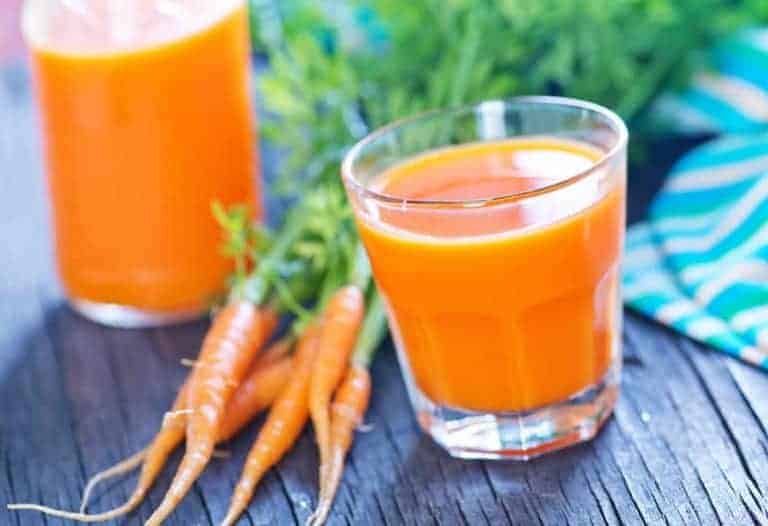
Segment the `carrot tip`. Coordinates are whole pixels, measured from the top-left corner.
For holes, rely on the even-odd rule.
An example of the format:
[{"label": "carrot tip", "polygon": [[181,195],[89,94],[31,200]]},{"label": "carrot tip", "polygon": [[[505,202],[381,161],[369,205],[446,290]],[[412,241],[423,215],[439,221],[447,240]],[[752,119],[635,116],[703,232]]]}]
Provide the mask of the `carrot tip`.
[{"label": "carrot tip", "polygon": [[49,516],[81,522],[101,522],[117,518],[126,514],[132,510],[132,503],[128,503],[108,512],[93,515],[76,512],[67,511],[36,504],[8,504],[7,509],[11,511],[36,511]]},{"label": "carrot tip", "polygon": [[234,526],[242,513],[242,511],[239,512],[235,511],[230,511],[226,516],[222,522],[220,526]]},{"label": "carrot tip", "polygon": [[304,526],[321,526],[325,521],[330,511],[330,501],[324,501],[319,504],[317,509],[309,516]]},{"label": "carrot tip", "polygon": [[97,473],[88,480],[84,489],[79,510],[80,513],[85,513],[89,502],[91,494],[97,485],[103,481],[122,475],[134,469],[140,465],[146,456],[147,448],[144,449],[110,467]]}]

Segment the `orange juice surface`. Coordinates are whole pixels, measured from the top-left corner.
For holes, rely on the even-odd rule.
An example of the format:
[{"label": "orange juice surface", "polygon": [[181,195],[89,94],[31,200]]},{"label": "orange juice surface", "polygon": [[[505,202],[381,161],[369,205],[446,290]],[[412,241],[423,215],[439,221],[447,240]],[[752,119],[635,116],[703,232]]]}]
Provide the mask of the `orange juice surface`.
[{"label": "orange juice surface", "polygon": [[379,209],[377,217],[363,217],[359,225],[377,281],[393,317],[393,332],[418,388],[435,403],[460,409],[479,411],[517,411],[535,408],[566,399],[601,380],[606,373],[617,342],[618,272],[623,225],[623,173],[608,178],[611,184],[598,184],[593,175],[543,196],[484,206],[481,200],[541,188],[591,167],[600,154],[587,146],[547,138],[473,144],[435,151],[391,168],[374,181],[376,191],[403,199],[477,200],[472,207],[442,207],[394,206]]},{"label": "orange juice surface", "polygon": [[[28,12],[25,16],[25,30],[32,52],[43,125],[59,268],[63,283],[71,298],[113,303],[154,311],[201,309],[222,286],[230,265],[220,254],[221,234],[211,214],[211,201],[252,203],[256,215],[261,213],[254,194],[253,127],[249,89],[249,44],[246,7],[243,1],[167,3],[145,0],[82,3],[85,14],[59,7],[56,13]],[[125,13],[107,12],[122,4]]]}]

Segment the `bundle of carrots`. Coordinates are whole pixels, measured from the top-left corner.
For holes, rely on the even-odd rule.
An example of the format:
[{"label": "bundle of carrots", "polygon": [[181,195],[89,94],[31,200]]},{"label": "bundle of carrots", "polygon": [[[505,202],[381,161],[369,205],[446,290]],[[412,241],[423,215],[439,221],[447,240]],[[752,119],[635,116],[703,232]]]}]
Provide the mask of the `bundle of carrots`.
[{"label": "bundle of carrots", "polygon": [[[330,188],[322,188],[306,197],[289,215],[281,229],[273,237],[253,227],[244,209],[214,210],[228,237],[227,249],[236,262],[228,299],[214,318],[189,375],[180,388],[171,410],[165,414],[156,436],[147,448],[93,477],[86,486],[80,511],[70,512],[33,504],[11,504],[9,510],[32,510],[85,523],[110,520],[131,512],[143,501],[172,451],[186,440],[186,451],[165,497],[145,525],[159,525],[173,512],[214,456],[216,444],[232,437],[258,414],[269,407],[268,415],[251,449],[222,525],[234,525],[250,503],[259,480],[291,449],[311,417],[320,454],[318,506],[307,524],[322,525],[329,513],[342,475],[345,457],[351,445],[355,428],[360,424],[370,399],[371,382],[368,367],[387,326],[383,306],[370,278],[369,264],[357,241],[344,198]],[[123,505],[102,513],[85,513],[94,485],[142,466],[134,491]],[[281,315],[296,315],[287,334],[270,345]]]}]

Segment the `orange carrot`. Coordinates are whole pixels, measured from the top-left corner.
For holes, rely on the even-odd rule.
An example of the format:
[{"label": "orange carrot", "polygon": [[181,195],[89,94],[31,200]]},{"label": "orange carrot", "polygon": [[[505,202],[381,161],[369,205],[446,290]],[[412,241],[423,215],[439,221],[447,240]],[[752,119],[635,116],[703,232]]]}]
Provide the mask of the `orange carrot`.
[{"label": "orange carrot", "polygon": [[226,526],[233,525],[244,511],[252,497],[256,486],[267,471],[282,458],[285,453],[292,447],[304,427],[309,415],[308,401],[310,381],[318,347],[319,333],[318,326],[310,325],[302,336],[297,353],[295,370],[289,382],[282,391],[270,410],[268,417],[248,455],[241,477],[235,489],[226,517],[222,523]]},{"label": "orange carrot", "polygon": [[[223,360],[227,353],[238,352],[242,354],[240,367],[246,367],[277,324],[277,315],[268,309],[260,310],[250,303],[239,302],[230,304],[218,313],[211,328],[206,336],[195,370],[180,390],[169,418],[167,414],[163,424],[163,429],[150,447],[136,491],[128,503],[135,507],[143,498],[162,468],[169,455],[184,438],[185,432],[189,435],[189,426],[193,418],[195,401],[190,395],[193,385],[202,381],[218,379],[225,384],[223,391],[235,387],[223,376],[213,376],[218,371],[212,366],[219,360]],[[191,447],[188,439],[188,451],[185,455],[184,460],[188,458]],[[220,347],[224,348],[221,356],[217,356]],[[239,382],[238,378],[232,382]]]},{"label": "orange carrot", "polygon": [[[310,412],[318,446],[321,467],[328,463],[330,448],[330,426],[329,405],[334,392],[343,376],[356,340],[358,331],[363,319],[364,309],[364,297],[361,288],[355,285],[348,285],[338,290],[330,299],[323,312],[323,322],[318,344],[318,355],[312,376],[309,399]],[[322,480],[322,469],[319,474]]]},{"label": "orange carrot", "polygon": [[371,381],[368,369],[386,329],[386,314],[381,296],[375,291],[370,300],[365,318],[359,333],[352,358],[344,379],[335,394],[332,407],[329,454],[326,462],[320,464],[320,489],[317,508],[308,520],[308,524],[315,526],[323,524],[330,511],[333,500],[341,479],[345,457],[352,443],[353,431],[360,423],[369,403],[371,388]]},{"label": "orange carrot", "polygon": [[[145,456],[142,470],[134,492],[123,505],[103,513],[95,514],[86,514],[82,513],[83,504],[80,513],[64,511],[33,504],[14,504],[8,505],[8,510],[24,510],[39,511],[48,515],[84,522],[100,522],[110,520],[126,514],[133,510],[143,499],[157,475],[162,468],[168,456],[184,437],[184,426],[175,420],[173,416],[183,409],[186,403],[186,397],[188,382],[185,382],[179,390],[171,411],[165,415],[161,429],[149,447],[145,449]],[[86,492],[91,493],[87,487]]]},{"label": "orange carrot", "polygon": [[[99,522],[115,519],[130,512],[140,504],[163,467],[168,456],[184,440],[186,415],[186,394],[188,382],[182,385],[172,410],[166,416],[163,425],[150,446],[92,478],[87,485],[83,497],[80,513],[69,512],[32,504],[10,504],[8,509],[40,511],[49,515],[85,522]],[[282,358],[260,360],[235,394],[227,407],[227,413],[222,423],[217,442],[222,442],[232,437],[255,416],[271,404],[286,384],[293,369],[294,358],[289,355]],[[112,510],[96,514],[84,514],[91,491],[99,481],[128,472],[139,465],[143,465],[137,484],[131,497],[122,505]]]},{"label": "orange carrot", "polygon": [[[294,345],[294,336],[285,336],[270,344],[264,351],[262,351],[258,356],[253,365],[253,369],[266,366],[289,355],[293,349]],[[269,330],[270,334],[273,332],[274,328]]]},{"label": "orange carrot", "polygon": [[262,365],[260,360],[255,369],[237,390],[227,406],[226,413],[219,430],[217,442],[222,442],[228,440],[234,436],[258,414],[271,405],[277,398],[287,384],[296,366],[296,357],[290,356],[285,356]]},{"label": "orange carrot", "polygon": [[369,372],[365,366],[353,363],[349,368],[345,378],[335,395],[332,409],[333,413],[331,426],[330,453],[327,466],[321,466],[321,470],[324,474],[321,478],[321,485],[317,508],[307,523],[316,526],[323,524],[330,511],[333,500],[342,476],[345,456],[351,445],[354,431],[361,422],[369,402],[371,389],[371,381]]},{"label": "orange carrot", "polygon": [[[142,500],[162,469],[169,455],[183,440],[186,428],[188,407],[187,395],[191,378],[191,374],[181,387],[171,411],[165,416],[161,430],[147,450],[142,470],[135,491],[126,503],[115,510],[120,515],[127,513],[136,507]],[[256,414],[269,405],[276,391],[274,388],[275,374],[267,374],[270,380],[263,391],[254,390],[254,386],[260,382],[265,373],[272,372],[267,369],[256,369],[243,385],[247,392],[234,396],[227,413],[232,416],[225,418],[226,434],[225,439],[229,438]],[[277,324],[277,317],[271,313],[266,313],[259,321],[265,340],[267,334],[271,334]],[[278,348],[271,346],[264,354],[264,362],[285,351],[281,343]],[[87,486],[83,498],[83,504],[87,503],[89,488]],[[277,372],[277,376],[283,375],[286,367],[282,365]]]},{"label": "orange carrot", "polygon": [[[248,377],[239,387],[229,404],[218,437],[218,443],[230,439],[258,414],[271,404],[289,377],[293,361],[287,355],[292,346],[292,338],[283,338],[270,346],[261,354]],[[135,493],[130,500],[134,501],[130,509],[139,503],[164,465],[167,454],[183,440],[186,421],[186,400],[187,380],[181,387],[173,408],[166,416],[165,425],[172,417],[173,427],[164,426],[153,443],[154,448],[148,447],[114,466],[97,474],[89,480],[85,487],[80,509],[81,513],[85,511],[91,492],[99,482],[127,472],[141,464],[149,454],[152,462],[146,461]],[[266,320],[266,329],[270,331],[275,328]]]},{"label": "orange carrot", "polygon": [[248,301],[236,301],[225,306],[216,316],[210,329],[205,338],[188,390],[188,409],[186,432],[187,448],[179,468],[164,499],[145,524],[149,526],[157,526],[170,515],[200,475],[212,456],[227,404],[245,376],[254,357],[263,342],[268,336],[261,321],[265,317],[277,316],[269,308],[261,308]]}]

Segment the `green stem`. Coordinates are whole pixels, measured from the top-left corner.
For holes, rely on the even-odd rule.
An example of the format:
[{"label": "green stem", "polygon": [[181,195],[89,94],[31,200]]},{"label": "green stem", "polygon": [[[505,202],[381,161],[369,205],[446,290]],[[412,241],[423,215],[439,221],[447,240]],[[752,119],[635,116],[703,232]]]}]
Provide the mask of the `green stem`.
[{"label": "green stem", "polygon": [[305,225],[305,221],[307,217],[306,213],[300,209],[292,209],[282,228],[276,237],[274,242],[267,254],[267,258],[271,260],[278,261],[284,257],[292,247],[293,244],[299,236]]},{"label": "green stem", "polygon": [[304,320],[310,319],[312,317],[312,313],[301,305],[296,299],[289,287],[282,280],[278,279],[274,281],[276,293],[282,304],[289,309],[289,311],[294,313],[299,319]]},{"label": "green stem", "polygon": [[235,276],[238,281],[240,281],[245,278],[246,272],[246,266],[245,257],[241,255],[237,255],[235,258]]},{"label": "green stem", "polygon": [[319,315],[318,311],[314,310],[309,311],[306,317],[297,317],[292,321],[288,332],[293,335],[294,338],[298,339],[305,331],[310,324],[317,319]]},{"label": "green stem", "polygon": [[367,312],[362,327],[360,331],[352,358],[353,363],[366,367],[369,366],[386,332],[387,326],[386,312],[383,301],[378,291],[375,290],[370,300]]},{"label": "green stem", "polygon": [[[317,314],[324,310],[326,304],[331,297],[343,284],[340,273],[329,270],[326,274],[323,280],[314,310]],[[329,269],[334,269],[334,267],[338,266],[339,261],[336,256],[336,252],[330,252],[328,264]]]},{"label": "green stem", "polygon": [[[315,308],[316,311],[322,311],[328,301],[338,289],[347,284],[358,286],[361,290],[365,291],[370,283],[371,274],[371,270],[367,255],[362,244],[358,241],[355,246],[352,264],[351,268],[347,267],[346,271],[335,272],[332,270],[327,273],[320,290]],[[343,258],[338,258],[338,252],[332,251],[330,254],[335,258],[327,263],[331,269],[338,268],[342,268]]]},{"label": "green stem", "polygon": [[273,243],[267,252],[261,258],[253,274],[242,281],[239,286],[233,288],[230,296],[230,300],[248,300],[260,306],[269,297],[272,287],[275,270],[280,264],[302,232],[305,225],[306,216],[301,210],[293,209],[275,238]]},{"label": "green stem", "polygon": [[366,290],[371,277],[371,266],[365,250],[361,242],[356,243],[353,267],[351,271],[350,283],[357,286],[363,290]]}]

